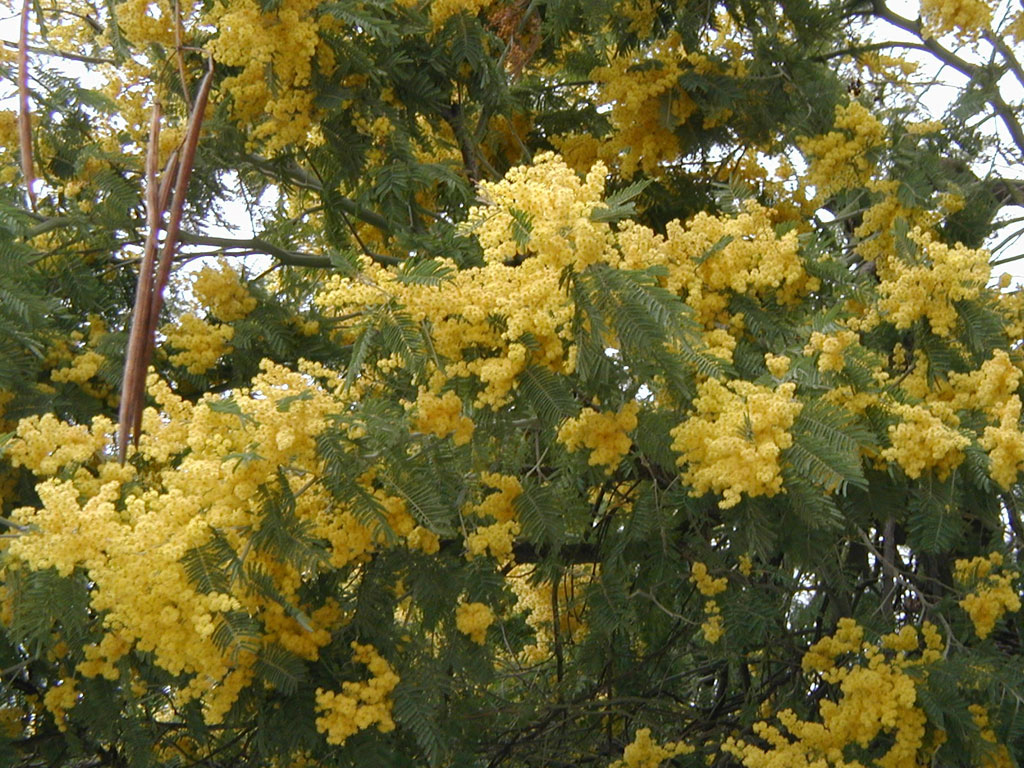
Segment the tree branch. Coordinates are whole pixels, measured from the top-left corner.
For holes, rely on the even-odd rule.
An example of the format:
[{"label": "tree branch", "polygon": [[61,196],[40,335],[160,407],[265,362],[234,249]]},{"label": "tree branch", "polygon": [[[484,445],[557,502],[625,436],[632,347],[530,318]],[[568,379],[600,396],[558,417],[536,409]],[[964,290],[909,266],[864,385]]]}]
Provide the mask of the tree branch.
[{"label": "tree branch", "polygon": [[[285,265],[312,268],[332,268],[332,262],[328,257],[289,250],[273,244],[259,238],[228,238],[211,236],[181,231],[178,238],[181,243],[185,244],[213,246],[228,251],[238,251],[248,254],[262,254],[269,255]],[[396,266],[403,263],[402,259],[390,255],[367,252],[368,256],[376,262],[385,266]]]},{"label": "tree branch", "polygon": [[[972,80],[979,78],[984,73],[984,68],[967,61],[926,35],[920,20],[912,20],[896,13],[886,6],[883,0],[872,0],[872,10],[874,15],[907,32],[914,35],[921,40],[923,47],[944,63]],[[995,93],[987,98],[988,103],[996,114],[1002,121],[1019,151],[1024,155],[1024,130],[1000,92],[995,89]]]}]

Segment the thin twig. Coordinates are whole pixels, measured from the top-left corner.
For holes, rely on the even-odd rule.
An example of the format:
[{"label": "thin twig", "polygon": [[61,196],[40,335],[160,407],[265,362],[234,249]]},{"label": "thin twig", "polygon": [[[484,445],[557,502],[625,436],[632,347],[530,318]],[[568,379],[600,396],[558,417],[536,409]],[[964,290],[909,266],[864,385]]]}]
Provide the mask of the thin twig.
[{"label": "thin twig", "polygon": [[35,193],[33,188],[35,180],[32,146],[31,115],[29,109],[28,65],[28,44],[30,0],[23,0],[18,55],[19,113],[18,117],[21,163],[30,209],[35,211],[37,206]]},{"label": "thin twig", "polygon": [[123,464],[126,457],[129,432],[137,424],[136,412],[139,408],[142,398],[139,390],[145,383],[145,369],[140,368],[146,343],[145,335],[152,296],[154,265],[162,209],[159,205],[160,196],[159,183],[157,176],[161,111],[160,102],[153,105],[145,169],[146,181],[147,233],[138,279],[131,327],[125,361],[119,410],[119,421],[117,438],[119,461]]},{"label": "thin twig", "polygon": [[[60,58],[92,64],[117,64],[116,60],[111,58],[90,56],[31,45],[26,45],[25,48],[28,52],[41,55]],[[8,40],[0,40],[0,44],[6,47],[14,49],[20,49],[20,43]]]},{"label": "thin twig", "polygon": [[178,68],[179,77],[181,81],[182,91],[183,97],[185,101],[187,109],[191,112],[192,108],[191,98],[185,69],[182,36],[181,7],[180,0],[174,0],[172,7],[174,18],[174,29],[176,52],[176,57]]},{"label": "thin twig", "polygon": [[[159,145],[159,106],[155,104],[146,164],[147,188],[147,215],[148,231],[136,298],[136,303],[126,358],[119,417],[118,441],[120,462],[124,463],[129,438],[137,445],[139,439],[146,374],[153,353],[155,332],[163,301],[163,292],[168,279],[175,253],[185,199],[213,75],[213,62],[211,58],[189,117],[183,147],[171,155],[159,184],[156,180]],[[160,224],[169,202],[172,204],[158,264],[154,265]]]}]

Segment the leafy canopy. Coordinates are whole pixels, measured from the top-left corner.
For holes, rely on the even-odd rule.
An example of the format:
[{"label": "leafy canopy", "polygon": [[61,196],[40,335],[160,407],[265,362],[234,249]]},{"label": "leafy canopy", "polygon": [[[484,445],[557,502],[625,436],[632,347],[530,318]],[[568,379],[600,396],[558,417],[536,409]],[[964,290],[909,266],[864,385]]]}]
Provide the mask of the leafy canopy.
[{"label": "leafy canopy", "polygon": [[[0,494],[5,530],[0,551],[0,763],[12,766],[616,766],[1012,766],[1024,750],[1022,628],[1020,620],[1024,294],[991,271],[1014,257],[1013,207],[1024,203],[1022,107],[1015,93],[1024,13],[978,0],[923,1],[914,20],[875,2],[572,0],[234,0],[42,0],[19,7],[23,37],[1,47],[0,176]],[[953,93],[936,112],[928,78],[939,65]]]}]

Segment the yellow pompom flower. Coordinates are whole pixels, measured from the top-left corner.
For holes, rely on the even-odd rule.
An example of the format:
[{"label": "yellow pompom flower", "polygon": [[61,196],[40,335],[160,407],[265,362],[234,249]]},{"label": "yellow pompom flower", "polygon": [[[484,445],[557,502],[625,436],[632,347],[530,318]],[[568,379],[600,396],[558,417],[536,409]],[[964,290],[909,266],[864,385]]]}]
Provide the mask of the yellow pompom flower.
[{"label": "yellow pompom flower", "polygon": [[471,603],[462,603],[456,607],[456,626],[459,631],[468,636],[475,643],[482,645],[486,642],[486,631],[494,621],[495,616],[491,608],[482,603],[475,602]]},{"label": "yellow pompom flower", "polygon": [[559,429],[557,438],[571,453],[584,447],[591,451],[588,463],[592,466],[604,466],[609,474],[614,471],[622,459],[630,450],[632,441],[627,434],[636,429],[639,404],[632,400],[621,407],[617,412],[598,412],[590,408],[585,408],[580,416],[566,421]]},{"label": "yellow pompom flower", "polygon": [[699,495],[711,491],[722,494],[719,507],[725,509],[739,504],[742,494],[772,496],[782,491],[780,454],[794,442],[789,430],[803,406],[795,397],[795,383],[785,383],[774,389],[743,381],[732,381],[725,384],[711,378],[699,386],[692,416],[671,430],[673,450],[681,454],[678,463],[683,469],[683,478],[692,485],[692,495]]}]

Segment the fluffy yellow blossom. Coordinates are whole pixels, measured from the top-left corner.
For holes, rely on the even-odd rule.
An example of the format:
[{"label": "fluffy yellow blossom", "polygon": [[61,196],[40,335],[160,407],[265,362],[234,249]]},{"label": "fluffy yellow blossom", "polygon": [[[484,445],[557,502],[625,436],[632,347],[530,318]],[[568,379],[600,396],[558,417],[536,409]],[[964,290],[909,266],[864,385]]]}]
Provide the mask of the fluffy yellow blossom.
[{"label": "fluffy yellow blossom", "polygon": [[[880,768],[898,768],[921,764],[918,759],[925,747],[928,719],[925,713],[917,704],[917,686],[923,675],[919,672],[911,676],[906,670],[935,660],[928,652],[934,652],[934,627],[924,633],[926,646],[919,659],[906,655],[920,650],[920,637],[912,628],[884,638],[879,645],[863,643],[863,629],[851,619],[842,619],[834,636],[824,638],[810,648],[802,663],[805,671],[820,671],[825,680],[839,687],[839,700],[823,699],[818,708],[820,722],[800,720],[792,710],[783,710],[777,714],[778,726],[762,721],[754,724],[754,732],[767,746],[760,746],[731,738],[723,744],[722,750],[737,757],[746,768],[775,768],[792,766],[861,765],[841,761],[846,747],[855,745],[863,749],[877,745],[886,751],[872,763]],[[839,654],[849,654],[848,660],[838,661]]]},{"label": "fluffy yellow blossom", "polygon": [[992,6],[982,0],[921,0],[921,17],[924,23],[924,32],[930,36],[939,37],[950,33],[963,43],[975,40],[991,28],[992,20]]},{"label": "fluffy yellow blossom", "polygon": [[958,582],[964,585],[973,587],[958,604],[967,612],[971,619],[978,637],[984,639],[990,634],[998,620],[1008,612],[1020,611],[1021,601],[1018,592],[1013,586],[1013,580],[1019,577],[1019,572],[1013,571],[994,572],[1004,563],[1001,553],[993,552],[987,557],[978,556],[969,560],[959,558],[955,563],[954,573]]},{"label": "fluffy yellow blossom", "polygon": [[[554,624],[553,601],[558,603],[558,632],[560,637],[571,642],[581,639],[587,628],[583,614],[585,603],[582,596],[585,585],[590,582],[591,574],[587,569],[577,566],[568,571],[555,585],[548,581],[533,582],[529,566],[520,565],[508,570],[508,582],[517,596],[516,610],[526,612],[526,622],[533,630],[537,639],[536,645],[527,650],[527,656],[534,661],[544,658],[554,637]],[[553,592],[557,588],[557,601],[553,600]]]},{"label": "fluffy yellow blossom", "polygon": [[611,161],[617,161],[622,177],[631,178],[639,168],[649,174],[656,174],[660,163],[677,158],[680,153],[680,144],[673,131],[676,126],[685,123],[697,109],[695,102],[678,85],[687,56],[677,35],[651,45],[649,50],[637,52],[632,51],[613,57],[607,66],[595,68],[589,78],[598,84],[600,102],[611,105],[610,118],[614,132],[601,148],[601,155]]},{"label": "fluffy yellow blossom", "polygon": [[679,755],[691,754],[695,748],[683,742],[667,742],[663,745],[658,745],[651,737],[651,730],[647,728],[641,728],[636,731],[633,741],[625,747],[622,759],[612,762],[608,768],[659,768],[663,762]]},{"label": "fluffy yellow blossom", "polygon": [[487,630],[496,618],[490,607],[482,603],[460,603],[456,609],[456,626],[459,631],[468,636],[475,643],[481,645],[485,643]]},{"label": "fluffy yellow blossom", "polygon": [[852,102],[848,106],[836,106],[834,129],[828,133],[817,137],[802,137],[799,141],[800,150],[810,158],[806,181],[815,187],[818,198],[826,198],[843,189],[859,187],[867,181],[874,167],[869,154],[871,150],[882,145],[885,139],[885,127],[860,103]]},{"label": "fluffy yellow blossom", "polygon": [[748,576],[752,573],[753,567],[753,560],[746,554],[741,554],[738,559],[738,569],[743,576]]},{"label": "fluffy yellow blossom", "polygon": [[973,723],[979,729],[981,738],[985,741],[997,746],[983,755],[979,768],[1010,768],[1016,763],[1011,758],[1006,745],[999,743],[998,738],[991,724],[988,710],[984,705],[972,704],[967,707],[971,714]]},{"label": "fluffy yellow blossom", "polygon": [[518,478],[514,476],[486,472],[481,474],[481,484],[499,491],[487,496],[478,504],[471,509],[479,517],[489,516],[500,522],[508,522],[516,519],[514,504],[515,499],[522,493],[522,486]]},{"label": "fluffy yellow blossom", "polygon": [[782,355],[777,356],[771,353],[765,353],[765,363],[770,373],[776,378],[782,378],[790,370],[791,360],[788,356]]},{"label": "fluffy yellow blossom", "polygon": [[624,456],[628,453],[632,443],[628,433],[636,429],[639,404],[635,401],[630,401],[622,406],[617,412],[598,412],[590,408],[585,408],[580,416],[565,422],[558,431],[557,439],[571,452],[584,448],[591,450],[588,462],[591,466],[604,466],[609,474],[615,470]]},{"label": "fluffy yellow blossom", "polygon": [[[90,426],[61,424],[51,416],[23,420],[6,447],[12,461],[45,478],[37,487],[40,505],[13,510],[11,519],[30,529],[11,541],[6,553],[13,563],[35,570],[53,568],[65,576],[80,568],[91,583],[90,610],[103,616],[107,636],[95,646],[86,646],[79,674],[114,678],[121,674],[115,664],[133,649],[150,654],[156,666],[188,681],[175,694],[181,703],[198,698],[207,722],[216,722],[227,713],[240,691],[252,682],[257,655],[219,646],[211,639],[223,613],[241,611],[259,619],[261,642],[278,645],[305,659],[316,659],[341,617],[335,605],[303,605],[298,593],[305,575],[248,544],[264,513],[260,490],[280,483],[279,466],[294,469],[295,514],[309,529],[311,535],[327,543],[330,562],[340,568],[378,547],[374,532],[359,522],[352,510],[336,504],[322,486],[308,484],[308,477],[321,466],[315,439],[327,424],[327,413],[346,409],[331,395],[314,387],[308,377],[265,361],[249,387],[226,397],[211,393],[193,405],[174,395],[166,384],[151,376],[148,383],[158,407],[145,409],[139,455],[164,464],[160,472],[138,476],[131,461],[123,466],[112,458],[112,422],[97,417]],[[181,558],[209,543],[214,530],[222,531],[226,543],[269,577],[278,593],[309,616],[303,625],[276,600],[240,587],[232,595],[198,590],[188,577]],[[384,497],[388,521],[407,532],[403,508]],[[231,454],[252,458],[224,461]]]},{"label": "fluffy yellow blossom", "polygon": [[989,473],[993,480],[1007,491],[1016,480],[1020,471],[1024,466],[1024,434],[1020,429],[1022,405],[1019,396],[1013,394],[997,412],[999,420],[998,426],[986,426],[983,434],[978,441],[980,447],[988,453],[990,461]]},{"label": "fluffy yellow blossom", "polygon": [[[310,87],[313,62],[320,45],[320,24],[316,16],[317,0],[284,0],[274,5],[274,11],[263,12],[257,0],[230,0],[230,2],[213,4],[203,21],[217,29],[217,35],[207,45],[215,60],[224,66],[241,70],[222,81],[221,89],[230,99],[233,117],[248,131],[250,145],[262,145],[269,154],[274,154],[289,145],[308,146],[320,141],[316,123],[318,115],[314,103],[314,92]],[[268,72],[273,72],[273,83],[269,82]]]},{"label": "fluffy yellow blossom", "polygon": [[713,645],[719,641],[724,633],[724,627],[720,609],[716,601],[708,600],[704,607],[704,611],[707,617],[701,626],[702,632],[706,642]]},{"label": "fluffy yellow blossom", "polygon": [[952,246],[937,241],[931,234],[915,228],[908,237],[921,249],[918,263],[910,265],[894,259],[889,261],[889,268],[884,270],[878,289],[882,297],[879,307],[884,317],[900,329],[908,328],[919,319],[927,318],[933,332],[940,336],[950,336],[958,318],[954,302],[978,298],[989,277],[988,253],[982,250],[969,249],[960,244]]},{"label": "fluffy yellow blossom", "polygon": [[846,348],[858,341],[859,337],[856,332],[848,330],[842,330],[832,334],[825,334],[816,331],[812,333],[809,341],[804,350],[805,356],[820,353],[817,364],[819,371],[842,371],[845,366],[843,353]]},{"label": "fluffy yellow blossom", "polygon": [[406,542],[410,549],[416,549],[428,555],[433,555],[440,551],[440,539],[435,533],[421,526],[416,526],[406,537]]},{"label": "fluffy yellow blossom", "polygon": [[170,363],[185,367],[190,373],[201,374],[215,366],[219,359],[233,350],[228,342],[234,337],[234,328],[228,325],[210,323],[191,313],[185,313],[178,319],[177,324],[165,326],[162,330],[170,347],[181,350],[169,356]]},{"label": "fluffy yellow blossom", "polygon": [[105,417],[95,417],[90,425],[72,425],[59,421],[52,413],[41,416],[33,416],[20,420],[15,431],[16,439],[7,445],[7,454],[14,467],[24,466],[38,476],[53,476],[69,465],[86,463],[102,454],[109,441],[114,429],[113,423]]},{"label": "fluffy yellow blossom", "polygon": [[698,396],[693,402],[695,413],[671,431],[673,450],[681,454],[678,462],[683,469],[683,478],[693,487],[691,493],[696,496],[710,491],[723,494],[719,506],[724,509],[737,505],[743,494],[773,496],[782,490],[780,453],[793,444],[792,436],[788,431],[803,406],[795,397],[795,383],[785,383],[774,389],[743,381],[732,381],[725,384],[711,378],[699,386]]},{"label": "fluffy yellow blossom", "polygon": [[371,673],[370,679],[364,682],[344,682],[340,693],[318,688],[316,692],[316,710],[324,713],[315,719],[317,731],[325,734],[328,744],[342,745],[350,736],[373,725],[382,733],[393,731],[396,726],[391,715],[393,703],[389,696],[401,679],[371,645],[362,645],[352,642],[353,661],[366,665]]},{"label": "fluffy yellow blossom", "polygon": [[43,699],[44,706],[53,716],[59,730],[63,731],[67,730],[66,712],[76,706],[78,694],[76,688],[76,681],[72,678],[66,678],[57,685],[48,687]]},{"label": "fluffy yellow blossom", "polygon": [[795,230],[778,237],[770,210],[750,200],[735,216],[712,216],[702,212],[683,224],[677,220],[669,221],[664,237],[633,222],[624,222],[617,238],[623,254],[623,267],[637,269],[663,265],[668,271],[664,287],[681,296],[695,311],[698,320],[709,330],[726,318],[731,294],[763,298],[771,296],[780,304],[793,304],[809,290],[815,290],[820,282],[805,273]]},{"label": "fluffy yellow blossom", "polygon": [[225,260],[221,258],[216,269],[206,265],[196,276],[193,283],[193,293],[201,304],[208,309],[215,318],[227,324],[246,317],[257,305],[257,301],[242,283],[238,274]]},{"label": "fluffy yellow blossom", "polygon": [[487,526],[480,526],[466,538],[467,555],[470,557],[482,555],[488,552],[500,562],[505,562],[511,557],[515,538],[520,532],[520,525],[515,521],[510,520]]},{"label": "fluffy yellow blossom", "polygon": [[559,157],[551,153],[542,153],[536,157],[532,165],[513,168],[499,182],[481,182],[479,192],[488,205],[472,207],[465,226],[475,232],[489,263],[502,263],[528,255],[555,269],[571,265],[579,270],[595,262],[617,262],[617,256],[613,248],[614,238],[609,224],[592,220],[591,213],[601,206],[607,170],[602,163],[595,164],[583,180]]},{"label": "fluffy yellow blossom", "polygon": [[432,0],[430,7],[430,21],[434,30],[440,29],[449,18],[459,13],[465,12],[470,15],[475,15],[481,10],[492,4],[493,0]]},{"label": "fluffy yellow blossom", "polygon": [[425,388],[421,388],[415,404],[415,416],[412,421],[413,428],[418,431],[444,437],[451,435],[455,445],[464,445],[471,440],[474,429],[473,421],[462,414],[463,403],[455,392],[449,390],[439,397]]},{"label": "fluffy yellow blossom", "polygon": [[708,572],[707,566],[703,563],[698,561],[693,563],[691,567],[691,573],[689,580],[694,583],[701,594],[706,597],[712,597],[726,590],[728,583],[727,577],[713,578]]},{"label": "fluffy yellow blossom", "polygon": [[892,409],[900,418],[900,422],[889,427],[890,446],[881,452],[882,459],[898,463],[909,477],[916,479],[927,471],[934,471],[940,480],[945,479],[951,471],[963,461],[963,452],[970,444],[970,439],[945,423],[926,406],[897,404]]}]

